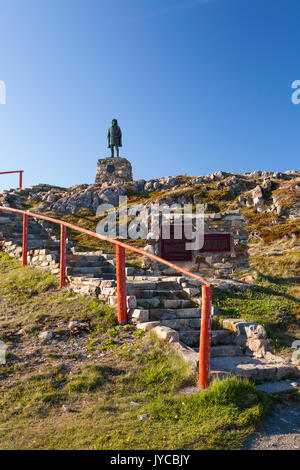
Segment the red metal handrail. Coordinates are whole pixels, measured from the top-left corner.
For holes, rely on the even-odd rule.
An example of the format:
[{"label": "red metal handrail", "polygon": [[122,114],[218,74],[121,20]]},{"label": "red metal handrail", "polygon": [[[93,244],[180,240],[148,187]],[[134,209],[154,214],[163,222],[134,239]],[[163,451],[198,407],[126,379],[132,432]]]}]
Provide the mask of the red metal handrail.
[{"label": "red metal handrail", "polygon": [[66,284],[66,248],[67,228],[71,229],[116,245],[116,258],[117,264],[116,268],[117,280],[118,312],[118,320],[119,324],[123,324],[127,322],[126,288],[125,255],[125,249],[133,251],[172,268],[179,272],[198,280],[202,282],[202,299],[201,322],[201,329],[199,353],[199,387],[202,389],[207,388],[209,381],[210,359],[211,327],[212,286],[208,281],[198,274],[192,273],[187,270],[142,249],[131,246],[118,240],[107,237],[97,233],[61,220],[26,211],[21,210],[8,207],[0,206],[0,217],[2,211],[8,211],[23,214],[23,232],[22,255],[22,265],[27,266],[28,216],[54,223],[59,224],[61,228],[60,261],[60,289]]},{"label": "red metal handrail", "polygon": [[0,172],[0,175],[5,174],[19,173],[19,189],[22,189],[22,183],[24,170],[15,170],[17,171],[12,171]]}]

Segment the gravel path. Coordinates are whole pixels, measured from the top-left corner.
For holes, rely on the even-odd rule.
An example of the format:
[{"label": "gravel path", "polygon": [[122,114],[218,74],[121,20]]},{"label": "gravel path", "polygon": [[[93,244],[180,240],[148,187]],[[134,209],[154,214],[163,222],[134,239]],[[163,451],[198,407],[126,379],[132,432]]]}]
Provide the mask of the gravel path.
[{"label": "gravel path", "polygon": [[246,441],[243,450],[300,450],[300,404],[294,403],[274,406],[273,411],[268,416],[265,421],[262,429],[251,436]]}]

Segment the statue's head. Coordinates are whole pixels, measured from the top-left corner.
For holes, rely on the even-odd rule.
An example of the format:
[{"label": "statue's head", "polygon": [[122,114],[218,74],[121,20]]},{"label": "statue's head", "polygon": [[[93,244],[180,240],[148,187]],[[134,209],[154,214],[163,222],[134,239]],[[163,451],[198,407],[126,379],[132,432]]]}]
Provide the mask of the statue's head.
[{"label": "statue's head", "polygon": [[118,123],[117,119],[113,119],[112,121],[112,125],[117,125]]}]

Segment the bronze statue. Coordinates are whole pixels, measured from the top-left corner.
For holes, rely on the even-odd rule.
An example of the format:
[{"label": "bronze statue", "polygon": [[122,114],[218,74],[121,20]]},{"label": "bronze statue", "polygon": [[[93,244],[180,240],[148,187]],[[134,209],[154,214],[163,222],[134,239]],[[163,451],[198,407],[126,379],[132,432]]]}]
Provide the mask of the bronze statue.
[{"label": "bronze statue", "polygon": [[113,119],[112,121],[112,125],[108,130],[108,146],[111,150],[111,156],[113,159],[114,155],[114,147],[116,147],[117,158],[118,156],[119,158],[119,147],[122,147],[122,133],[120,128],[118,125],[117,119]]}]

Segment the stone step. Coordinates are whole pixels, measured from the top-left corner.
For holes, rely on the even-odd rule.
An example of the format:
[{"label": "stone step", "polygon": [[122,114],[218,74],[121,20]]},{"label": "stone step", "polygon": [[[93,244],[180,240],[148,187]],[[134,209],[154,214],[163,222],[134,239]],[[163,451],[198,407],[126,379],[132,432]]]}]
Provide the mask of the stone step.
[{"label": "stone step", "polygon": [[81,254],[75,253],[77,254],[68,254],[66,259],[72,261],[79,260],[83,262],[104,262],[108,263],[108,260],[112,260],[114,256],[110,255],[104,255],[106,254],[100,255],[91,255]]},{"label": "stone step", "polygon": [[[85,280],[86,279],[93,279],[93,281],[111,280],[115,280],[116,279],[116,275],[113,273],[92,273],[88,273],[84,275]],[[68,277],[78,278],[76,277],[82,278],[82,273],[74,274],[74,272],[70,273],[69,272]]]},{"label": "stone step", "polygon": [[83,275],[88,274],[97,274],[101,275],[104,273],[115,273],[115,270],[113,266],[105,266],[101,267],[97,266],[89,266],[85,267],[67,267],[67,274],[74,275],[79,274]]},{"label": "stone step", "polygon": [[92,260],[86,261],[88,260],[83,260],[77,259],[79,260],[73,259],[71,260],[67,258],[67,262],[70,267],[113,267],[113,265],[105,260]]},{"label": "stone step", "polygon": [[127,283],[129,288],[137,291],[138,290],[162,290],[166,291],[168,290],[181,291],[181,287],[178,283],[158,281],[159,282],[151,281],[141,281],[135,280],[137,281],[131,281]]},{"label": "stone step", "polygon": [[182,289],[181,285],[176,282],[172,281],[162,281],[164,280],[156,282],[156,289],[162,289],[166,290],[168,289],[181,291]]},{"label": "stone step", "polygon": [[198,331],[198,335],[199,337],[200,327],[200,323],[201,319],[199,318],[176,318],[174,319],[167,320],[163,320],[159,323],[163,326],[164,326],[177,330],[197,329]]},{"label": "stone step", "polygon": [[191,346],[199,345],[200,335],[200,328],[196,329],[188,328],[187,329],[183,329],[179,331],[179,337],[180,341],[187,345],[193,347]]},{"label": "stone step", "polygon": [[12,212],[3,210],[2,213],[2,217],[9,219],[10,222],[14,222],[21,221],[23,220],[23,216],[21,214],[13,213]]},{"label": "stone step", "polygon": [[[6,234],[6,233],[2,231],[3,236],[5,239],[6,240],[13,240],[18,242],[22,242],[23,237],[23,233],[9,232],[9,234]],[[34,240],[38,239],[41,240],[49,240],[49,237],[43,233],[33,233],[32,231],[28,231],[28,241],[29,239]]]},{"label": "stone step", "polygon": [[[31,233],[33,232],[29,233],[28,234],[28,240],[32,240],[36,239],[37,233]],[[50,239],[47,236],[41,233],[38,234],[39,239],[44,239],[42,240]]]},{"label": "stone step", "polygon": [[212,346],[221,345],[225,345],[232,344],[234,340],[234,338],[231,332],[227,330],[212,330],[211,335],[211,344]]},{"label": "stone step", "polygon": [[[299,370],[294,366],[280,362],[269,362],[263,359],[258,359],[247,356],[217,356],[211,358],[210,367],[211,365],[210,374],[211,379],[215,377],[222,379],[232,376],[251,379],[259,384],[270,383],[270,388],[266,385],[259,385],[258,389],[264,391],[274,393],[281,391],[282,387],[278,387],[278,382],[281,382],[283,379],[294,378],[299,381],[300,376]],[[188,358],[185,350],[185,357],[197,367],[199,366],[199,353],[188,348]],[[300,382],[299,382],[292,387],[295,389],[300,386]],[[271,386],[273,383],[275,387]]]},{"label": "stone step", "polygon": [[192,300],[188,299],[163,299],[164,308],[170,309],[171,308],[178,309],[195,308],[195,304]]},{"label": "stone step", "polygon": [[266,359],[259,359],[247,356],[237,356],[233,357],[215,357],[211,359],[211,376],[218,376],[221,378],[231,375],[235,375],[241,377],[250,378],[256,381],[262,382],[269,381],[277,381],[286,378],[295,377],[299,377],[299,371],[293,366],[289,364],[285,364],[284,362],[267,361]]},{"label": "stone step", "polygon": [[146,308],[144,309],[153,308],[157,308],[161,306],[162,307],[163,305],[162,300],[159,298],[161,297],[154,297],[150,298],[137,298],[137,304],[138,308]]},{"label": "stone step", "polygon": [[28,250],[37,249],[46,249],[54,251],[60,250],[60,242],[56,242],[48,239],[42,240],[44,239],[37,239],[39,240],[33,239],[35,240],[28,240]]},{"label": "stone step", "polygon": [[[212,330],[211,333],[211,347],[218,346],[234,345],[234,337],[230,331],[226,330]],[[193,349],[197,352],[199,351],[199,347],[194,347]],[[201,329],[201,324],[200,327]]]},{"label": "stone step", "polygon": [[201,308],[197,308],[193,307],[195,308],[173,309],[162,309],[164,308],[158,309],[148,309],[149,313],[149,317],[151,321],[159,320],[163,321],[164,320],[179,318],[190,318],[188,319],[196,318],[200,318],[201,316]]},{"label": "stone step", "polygon": [[[229,344],[225,345],[211,346],[211,358],[218,357],[230,357],[239,356],[239,357],[243,355],[243,351],[242,348],[233,344],[227,345]],[[195,347],[193,348],[198,354],[199,352],[199,347]]]},{"label": "stone step", "polygon": [[141,281],[142,282],[136,281],[132,282],[131,280],[131,282],[127,282],[127,289],[129,290],[138,291],[143,290],[141,291],[148,290],[155,290],[156,286],[155,282]]},{"label": "stone step", "polygon": [[212,346],[211,349],[211,358],[218,357],[226,357],[241,356],[243,353],[241,347],[233,345],[220,345],[216,346]]},{"label": "stone step", "polygon": [[[28,233],[28,240],[34,240],[37,238],[37,234],[39,240],[49,240],[49,237],[41,233],[38,234],[34,233],[30,232],[32,233]],[[11,232],[10,231],[9,238],[11,239],[18,240],[22,240],[23,236],[23,234],[20,235],[19,233]],[[3,235],[5,236],[4,232]]]},{"label": "stone step", "polygon": [[[3,231],[8,234],[12,232],[13,231],[16,233],[22,234],[23,228],[23,224],[21,224],[5,223],[1,229]],[[36,233],[39,233],[44,232],[42,228],[36,224],[28,224],[28,231]]]},{"label": "stone step", "polygon": [[180,291],[174,290],[166,290],[156,289],[158,290],[152,289],[136,289],[130,285],[132,284],[127,282],[127,294],[130,295],[135,295],[140,299],[146,299],[154,297],[158,297],[168,299],[174,299],[183,298],[187,299],[189,297]]},{"label": "stone step", "polygon": [[300,381],[280,380],[282,381],[268,382],[264,383],[256,386],[256,389],[265,393],[275,394],[279,393],[288,392],[293,392],[298,391],[299,393],[300,385]]},{"label": "stone step", "polygon": [[[28,239],[28,251],[37,249],[38,250],[47,249],[45,250],[54,251],[58,251],[60,248],[60,244],[59,242],[55,242],[48,239],[43,240],[37,239],[39,240],[33,239],[34,240]],[[4,246],[10,251],[17,248],[22,246],[22,240],[20,239],[9,239],[5,238],[4,241]]]},{"label": "stone step", "polygon": [[150,298],[137,298],[137,303],[139,307],[148,308],[157,308],[161,306],[161,308],[169,309],[190,308],[194,307],[195,305],[191,300],[185,299],[184,300],[178,299],[163,299],[159,297],[154,297]]}]

